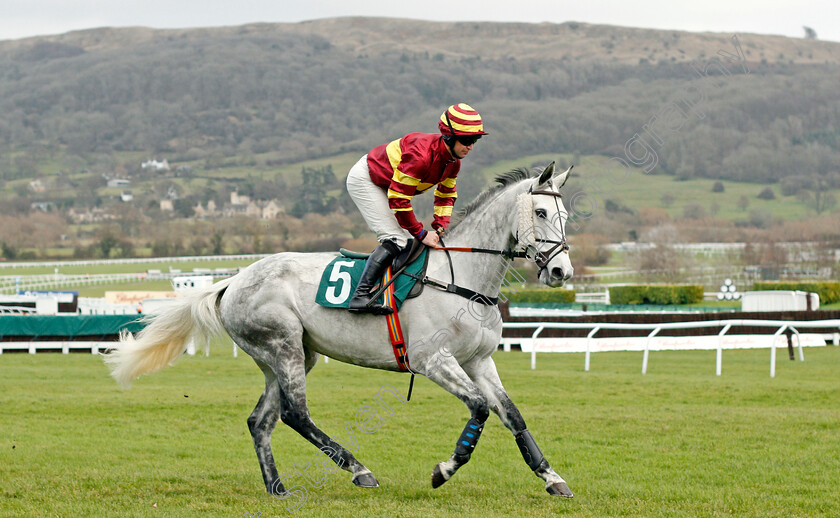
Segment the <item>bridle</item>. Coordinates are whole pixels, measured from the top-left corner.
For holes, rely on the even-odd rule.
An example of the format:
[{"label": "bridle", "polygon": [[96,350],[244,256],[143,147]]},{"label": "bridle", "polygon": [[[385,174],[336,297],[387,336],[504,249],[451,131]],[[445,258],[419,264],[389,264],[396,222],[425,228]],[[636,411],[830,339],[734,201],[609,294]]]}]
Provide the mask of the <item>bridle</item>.
[{"label": "bridle", "polygon": [[[447,283],[427,277],[415,277],[422,283],[447,292],[487,305],[496,305],[499,297],[490,297],[456,285],[454,277],[454,269],[450,251],[460,252],[481,253],[500,255],[510,260],[517,258],[532,258],[539,268],[538,276],[545,270],[552,259],[561,253],[569,250],[564,229],[561,221],[561,239],[557,240],[529,238],[531,242],[525,244],[524,249],[520,249],[521,241],[527,236],[520,236],[518,229],[515,235],[516,246],[505,250],[489,249],[470,247],[447,247],[443,242],[442,235],[440,241],[442,246],[436,246],[432,249],[445,251],[449,265],[451,282]],[[562,197],[560,193],[549,190],[534,190],[531,186],[526,194],[531,196],[538,195],[546,195],[554,197],[558,215],[565,212],[560,210],[560,204],[558,199]],[[536,248],[537,242],[554,244],[551,248],[544,252]],[[392,281],[402,273],[402,269],[392,276]],[[388,286],[383,286],[374,297],[375,298]],[[535,228],[533,218],[532,212],[531,228]],[[520,208],[520,220],[522,217],[522,213]]]},{"label": "bridle", "polygon": [[[533,239],[534,243],[527,243],[522,250],[518,249],[525,236],[520,236],[518,229],[515,235],[516,245],[511,249],[500,250],[471,247],[456,247],[438,246],[433,249],[445,251],[449,260],[451,270],[451,258],[448,251],[479,253],[485,253],[499,255],[511,260],[515,258],[531,258],[539,268],[538,276],[545,270],[550,262],[558,255],[569,250],[564,228],[561,223],[560,228],[561,240],[543,239]],[[560,204],[558,199],[562,197],[561,193],[549,190],[534,190],[532,186],[527,193],[532,196],[539,195],[553,196],[558,215],[565,212],[560,210]],[[548,251],[541,251],[536,248],[536,242],[554,244]],[[531,228],[535,228],[532,220]]]},{"label": "bridle", "polygon": [[[534,239],[541,243],[549,243],[554,245],[549,250],[545,251],[536,250],[535,245],[527,245],[535,249],[534,258],[535,264],[539,267],[538,276],[546,269],[551,260],[561,253],[568,252],[570,247],[567,242],[564,226],[561,221],[560,228],[560,240],[544,239]],[[538,195],[545,195],[553,197],[558,216],[564,211],[560,211],[560,203],[559,201],[562,197],[561,193],[550,190],[533,190],[530,187],[528,192],[531,196]],[[520,240],[517,232],[517,244]]]}]

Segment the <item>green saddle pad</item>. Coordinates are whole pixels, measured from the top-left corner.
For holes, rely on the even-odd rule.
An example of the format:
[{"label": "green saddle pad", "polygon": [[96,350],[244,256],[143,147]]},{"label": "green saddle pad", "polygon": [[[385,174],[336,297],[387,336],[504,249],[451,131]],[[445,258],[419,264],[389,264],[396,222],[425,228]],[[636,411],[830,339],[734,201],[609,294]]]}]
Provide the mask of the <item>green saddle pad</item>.
[{"label": "green saddle pad", "polygon": [[[347,308],[350,299],[361,277],[366,259],[353,258],[339,255],[325,269],[322,275],[316,297],[316,303],[324,307],[339,308]],[[396,303],[398,309],[418,280],[407,275],[400,275],[394,283]],[[424,266],[427,250],[423,250],[416,260],[407,266],[404,272],[419,276]],[[377,302],[382,303],[382,296]]]}]

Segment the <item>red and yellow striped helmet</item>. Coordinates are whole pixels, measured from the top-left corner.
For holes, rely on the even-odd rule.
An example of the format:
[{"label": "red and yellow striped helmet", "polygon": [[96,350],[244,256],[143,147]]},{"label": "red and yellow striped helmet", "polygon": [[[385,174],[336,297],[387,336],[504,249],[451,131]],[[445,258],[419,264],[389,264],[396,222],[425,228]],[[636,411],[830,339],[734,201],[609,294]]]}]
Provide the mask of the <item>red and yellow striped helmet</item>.
[{"label": "red and yellow striped helmet", "polygon": [[439,130],[444,135],[479,136],[489,134],[483,131],[483,125],[481,117],[472,107],[464,103],[460,103],[451,106],[441,115],[439,123]]}]

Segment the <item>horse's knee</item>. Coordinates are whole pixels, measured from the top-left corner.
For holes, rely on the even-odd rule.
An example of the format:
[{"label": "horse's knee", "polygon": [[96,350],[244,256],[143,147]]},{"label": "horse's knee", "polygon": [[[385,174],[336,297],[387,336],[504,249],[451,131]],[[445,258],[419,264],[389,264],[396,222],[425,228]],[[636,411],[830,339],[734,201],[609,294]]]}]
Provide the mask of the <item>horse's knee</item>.
[{"label": "horse's knee", "polygon": [[475,398],[471,401],[469,406],[472,418],[483,424],[488,419],[490,410],[487,398],[482,395]]}]

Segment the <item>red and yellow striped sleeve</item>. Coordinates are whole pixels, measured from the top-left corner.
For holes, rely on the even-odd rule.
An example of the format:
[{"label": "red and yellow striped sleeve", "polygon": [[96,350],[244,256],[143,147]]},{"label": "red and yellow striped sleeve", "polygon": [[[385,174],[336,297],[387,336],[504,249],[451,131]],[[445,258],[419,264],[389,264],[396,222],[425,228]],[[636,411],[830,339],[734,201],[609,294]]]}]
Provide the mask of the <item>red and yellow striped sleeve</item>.
[{"label": "red and yellow striped sleeve", "polygon": [[410,157],[403,153],[400,138],[387,145],[386,151],[393,173],[387,193],[389,206],[394,212],[397,220],[401,227],[406,229],[413,237],[421,237],[424,233],[423,225],[417,220],[411,204],[411,200],[415,194],[421,182],[419,178],[412,174]]},{"label": "red and yellow striped sleeve", "polygon": [[448,228],[454,204],[457,198],[456,182],[457,176],[452,176],[441,181],[434,193],[435,197],[434,202],[434,217],[432,225],[433,229],[444,229]]}]

